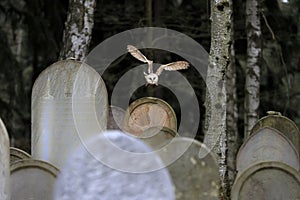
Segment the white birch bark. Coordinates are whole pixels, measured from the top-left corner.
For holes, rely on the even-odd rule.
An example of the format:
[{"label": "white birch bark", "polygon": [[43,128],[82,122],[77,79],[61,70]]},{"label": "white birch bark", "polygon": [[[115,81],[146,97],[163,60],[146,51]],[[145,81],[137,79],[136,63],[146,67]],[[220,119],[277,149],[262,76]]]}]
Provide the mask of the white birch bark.
[{"label": "white birch bark", "polygon": [[94,12],[96,1],[94,0],[69,0],[69,8],[67,18],[65,25],[65,29],[63,35],[63,45],[60,54],[60,60],[69,58],[73,58],[82,62],[86,56],[88,52],[88,48],[90,43],[92,34],[92,30],[94,23]]},{"label": "white birch bark", "polygon": [[245,119],[244,117],[245,123],[245,138],[247,138],[253,126],[258,119],[258,110],[260,102],[260,71],[261,49],[261,29],[259,11],[259,4],[257,0],[246,0],[246,20],[247,42],[247,62],[246,71],[245,94],[245,108],[244,106],[245,113]]},{"label": "white birch bark", "polygon": [[220,181],[220,198],[225,199],[227,198],[227,158],[227,151],[226,118],[226,73],[228,66],[230,63],[230,56],[231,28],[231,17],[232,11],[230,5],[230,0],[211,0],[211,39],[210,60],[210,64],[208,69],[206,82],[208,90],[206,101],[206,129],[205,142],[209,147],[217,142],[213,149],[214,153],[217,155],[221,180]]}]

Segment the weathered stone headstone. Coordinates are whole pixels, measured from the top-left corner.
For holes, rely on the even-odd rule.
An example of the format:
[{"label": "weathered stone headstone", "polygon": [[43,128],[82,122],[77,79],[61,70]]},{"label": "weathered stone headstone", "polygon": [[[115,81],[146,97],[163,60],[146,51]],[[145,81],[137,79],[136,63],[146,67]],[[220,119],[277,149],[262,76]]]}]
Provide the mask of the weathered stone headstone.
[{"label": "weathered stone headstone", "polygon": [[283,163],[279,162],[262,162],[252,166],[247,169],[237,177],[231,191],[231,200],[295,200],[300,199],[300,176],[298,171],[291,167]]},{"label": "weathered stone headstone", "polygon": [[[167,170],[164,168],[154,171],[147,171],[147,169],[151,169],[153,165],[159,165],[163,166],[158,156],[154,154],[150,157],[145,157],[145,159],[137,159],[125,154],[147,153],[152,151],[147,145],[138,140],[118,131],[109,131],[94,138],[88,143],[86,147],[82,147],[74,152],[62,169],[55,187],[55,200],[93,200],[97,199],[118,200],[171,200],[175,199],[173,186]],[[118,167],[137,169],[136,173],[122,171],[115,168]],[[123,156],[116,152],[117,149],[123,149]],[[144,172],[138,171],[145,168]],[[108,161],[111,163],[106,163],[102,161]]]},{"label": "weathered stone headstone", "polygon": [[252,134],[264,127],[270,127],[275,129],[279,131],[287,137],[294,145],[300,156],[300,133],[298,128],[294,122],[293,121],[277,112],[272,111],[268,111],[268,116],[266,116],[262,118],[256,123],[252,129],[250,134]]},{"label": "weathered stone headstone", "polygon": [[30,159],[25,160],[21,160],[16,162],[11,165],[11,200],[19,200],[23,199],[30,200],[52,200],[53,198],[54,185],[56,180],[56,178],[59,172],[57,168],[47,162],[36,160]]},{"label": "weathered stone headstone", "polygon": [[14,164],[13,163],[21,160],[28,159],[31,157],[28,153],[20,149],[14,147],[10,147],[10,164]]},{"label": "weathered stone headstone", "polygon": [[0,120],[0,199],[3,200],[10,200],[10,171],[9,152],[9,139],[8,134],[6,130],[5,126],[1,119]]},{"label": "weathered stone headstone", "polygon": [[171,129],[166,127],[155,126],[145,130],[145,131],[141,133],[138,137],[140,139],[148,145],[154,150],[158,150],[170,143],[171,141],[174,137],[178,136],[178,133]]},{"label": "weathered stone headstone", "polygon": [[174,130],[177,130],[177,122],[176,115],[172,107],[166,102],[158,98],[150,97],[145,97],[137,100],[132,103],[127,110],[125,114],[124,121],[124,130],[132,134],[137,136],[147,129],[154,126],[162,126],[167,127]]},{"label": "weathered stone headstone", "polygon": [[[177,200],[188,199],[215,200],[219,199],[219,170],[214,154],[211,153],[204,144],[190,138],[180,137],[175,137],[169,144],[163,148],[163,154],[160,154],[163,161],[168,160],[173,156],[180,154],[183,155],[167,167],[171,175],[172,179],[175,186],[176,198]],[[200,152],[205,153],[205,157],[200,157]]]},{"label": "weathered stone headstone", "polygon": [[112,104],[109,108],[109,113],[107,129],[112,130],[122,130],[123,128],[123,123],[125,112],[122,108],[116,106],[112,106]]},{"label": "weathered stone headstone", "polygon": [[67,60],[54,63],[40,74],[33,87],[32,98],[32,149],[31,153],[33,158],[47,161],[59,168],[63,165],[69,154],[83,142],[87,141],[91,137],[106,129],[108,113],[108,106],[107,91],[104,83],[100,75],[92,68],[84,63],[72,60]]},{"label": "weathered stone headstone", "polygon": [[236,164],[238,173],[244,172],[243,171],[252,165],[262,162],[271,161],[275,161],[282,162],[298,170],[299,170],[299,157],[297,151],[292,143],[280,132],[275,129],[269,127],[265,127],[260,129],[256,132],[250,135],[250,136],[244,143],[239,150],[236,160]]}]

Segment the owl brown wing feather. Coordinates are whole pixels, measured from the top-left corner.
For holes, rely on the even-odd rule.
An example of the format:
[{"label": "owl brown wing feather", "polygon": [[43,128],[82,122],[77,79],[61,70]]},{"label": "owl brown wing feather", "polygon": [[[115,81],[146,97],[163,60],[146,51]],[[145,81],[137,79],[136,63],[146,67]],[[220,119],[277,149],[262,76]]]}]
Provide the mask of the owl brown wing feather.
[{"label": "owl brown wing feather", "polygon": [[147,58],[135,47],[131,45],[127,45],[127,49],[130,54],[137,59],[145,63],[148,63],[149,62]]},{"label": "owl brown wing feather", "polygon": [[161,65],[156,72],[157,75],[160,75],[161,74],[163,70],[172,71],[180,70],[183,69],[187,69],[189,67],[189,63],[185,61],[176,61],[178,62],[173,62],[165,65]]},{"label": "owl brown wing feather", "polygon": [[153,63],[152,61],[147,59],[137,48],[131,45],[127,45],[127,49],[130,54],[137,59],[145,63],[148,63],[148,73],[153,73]]}]

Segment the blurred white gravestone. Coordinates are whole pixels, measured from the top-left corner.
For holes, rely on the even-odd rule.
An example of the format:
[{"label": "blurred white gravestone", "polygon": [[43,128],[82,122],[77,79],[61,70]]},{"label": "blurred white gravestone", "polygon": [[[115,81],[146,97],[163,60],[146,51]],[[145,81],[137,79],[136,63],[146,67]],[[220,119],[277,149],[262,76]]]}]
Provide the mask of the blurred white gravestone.
[{"label": "blurred white gravestone", "polygon": [[91,67],[84,63],[72,60],[55,62],[41,73],[35,82],[32,93],[32,158],[50,162],[60,169],[70,153],[75,149],[83,142],[87,140],[91,137],[106,129],[108,112],[108,106],[107,91],[104,83],[100,75]]},{"label": "blurred white gravestone", "polygon": [[10,200],[10,159],[9,142],[9,138],[5,126],[0,118],[0,199],[3,200]]},{"label": "blurred white gravestone", "polygon": [[[174,189],[168,171],[164,168],[146,173],[146,170],[152,168],[152,165],[163,165],[159,157],[155,154],[151,154],[153,157],[147,157],[137,160],[129,155],[122,156],[115,152],[115,147],[122,149],[126,153],[142,153],[152,152],[152,150],[142,142],[119,131],[109,131],[94,138],[86,146],[81,148],[74,152],[62,169],[57,181],[55,189],[55,200],[94,200],[96,199],[111,200],[175,200]],[[113,166],[109,167],[99,160],[105,160],[106,157],[112,163],[116,164],[116,166],[125,165],[130,165],[140,171],[144,167],[145,173],[133,173],[116,170]]]}]

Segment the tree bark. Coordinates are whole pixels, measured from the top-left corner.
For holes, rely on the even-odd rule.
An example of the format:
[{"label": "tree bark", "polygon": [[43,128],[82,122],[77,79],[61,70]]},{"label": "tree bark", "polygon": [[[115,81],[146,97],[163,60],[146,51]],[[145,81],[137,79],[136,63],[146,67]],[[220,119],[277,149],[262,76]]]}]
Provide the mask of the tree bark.
[{"label": "tree bark", "polygon": [[[230,189],[234,182],[236,175],[236,156],[238,144],[237,145],[238,139],[238,128],[237,124],[238,118],[237,93],[236,82],[236,72],[234,42],[234,23],[231,23],[231,27],[232,31],[231,38],[232,41],[230,47],[230,63],[227,70],[226,76],[227,108],[227,117],[226,121],[227,131],[228,153],[227,163],[228,171],[228,185]],[[233,10],[232,4],[230,5],[232,10]]]},{"label": "tree bark", "polygon": [[220,195],[221,199],[227,199],[227,175],[227,151],[228,149],[227,144],[226,121],[226,72],[230,62],[231,25],[231,19],[232,11],[230,6],[231,4],[231,0],[211,0],[211,34],[210,63],[208,69],[206,82],[208,90],[206,97],[206,129],[207,131],[205,137],[204,142],[211,150],[212,148],[217,157],[219,167],[219,171],[221,179],[220,182]]},{"label": "tree bark", "polygon": [[152,0],[146,0],[146,13],[147,25],[148,27],[152,27]]},{"label": "tree bark", "polygon": [[88,48],[91,40],[92,30],[94,22],[94,9],[96,4],[96,0],[69,0],[69,8],[67,18],[65,25],[65,29],[63,35],[63,46],[60,53],[60,60],[66,59],[71,57],[77,60],[83,61],[86,56],[88,52]]},{"label": "tree bark", "polygon": [[257,0],[246,0],[246,20],[247,42],[247,62],[246,71],[245,94],[245,108],[244,106],[245,114],[244,120],[245,122],[245,129],[244,134],[245,138],[247,138],[253,126],[258,119],[258,110],[260,102],[260,73],[261,51],[261,28],[259,12],[259,4]]}]

